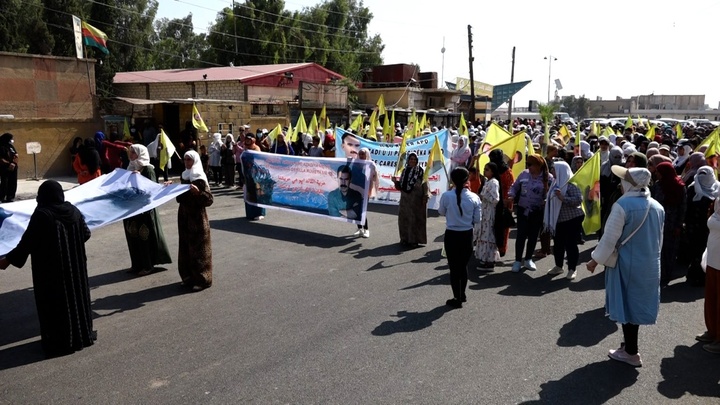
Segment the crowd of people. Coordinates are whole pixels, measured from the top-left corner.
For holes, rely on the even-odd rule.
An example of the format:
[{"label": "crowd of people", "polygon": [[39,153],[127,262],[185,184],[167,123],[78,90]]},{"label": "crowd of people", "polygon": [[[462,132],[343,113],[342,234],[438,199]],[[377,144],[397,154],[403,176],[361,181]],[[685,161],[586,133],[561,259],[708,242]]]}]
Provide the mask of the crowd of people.
[{"label": "crowd of people", "polygon": [[[720,353],[720,254],[718,233],[720,229],[720,184],[717,179],[717,155],[700,145],[713,128],[684,127],[682,139],[673,127],[647,128],[641,125],[606,130],[590,124],[587,128],[569,128],[571,135],[561,135],[561,123],[550,123],[550,143],[546,145],[542,123],[518,121],[501,123],[509,133],[525,133],[534,147],[526,151],[526,168],[514,179],[512,168],[513,160],[498,149],[489,151],[486,167],[476,167],[487,127],[478,123],[469,126],[467,136],[449,127],[453,145],[450,170],[451,189],[441,194],[438,211],[446,220],[444,250],[450,269],[452,296],[445,304],[460,309],[466,300],[469,259],[475,256],[479,271],[494,271],[506,255],[510,229],[516,226],[515,253],[510,272],[537,271],[536,258],[553,254],[554,266],[544,271],[553,276],[564,274],[568,280],[576,279],[579,262],[579,244],[583,244],[583,192],[569,179],[597,153],[601,161],[599,186],[601,206],[601,226],[598,244],[587,267],[593,273],[599,264],[605,267],[606,309],[610,319],[622,324],[624,344],[608,353],[611,358],[636,366],[642,366],[638,345],[639,326],[656,323],[662,287],[683,276],[691,286],[705,286],[705,316],[707,331],[697,336],[708,352]],[[180,145],[184,168],[180,181],[191,188],[177,198],[179,239],[178,266],[182,285],[195,292],[212,286],[212,259],[211,234],[206,209],[214,202],[211,187],[242,187],[245,197],[258,193],[245,185],[240,157],[245,150],[300,156],[335,156],[335,133],[302,134],[293,142],[282,131],[271,140],[266,130],[251,131],[248,125],[240,127],[238,135],[214,133],[209,146],[201,145],[188,127]],[[66,283],[75,283],[73,295],[63,294],[57,285],[44,283],[50,255],[32,261],[43,341],[47,355],[67,353],[92,344],[95,338],[88,310],[89,295],[84,244],[91,235],[81,216],[64,198],[54,182],[48,181],[39,189],[37,209],[19,246],[0,260],[0,267],[23,266],[28,255],[40,255],[42,244],[55,247],[59,256],[68,245],[72,255],[62,258],[61,272],[51,277],[64,277]],[[158,169],[159,143],[156,129],[125,141],[113,130],[107,140],[102,131],[85,140],[78,138],[72,143],[73,165],[80,185],[121,166],[152,181],[167,180],[167,171]],[[431,195],[417,153],[408,153],[402,169],[392,180],[399,193],[398,230],[400,244],[408,249],[427,244],[427,205]],[[143,276],[152,273],[155,266],[172,262],[157,212],[152,210],[123,221],[131,262],[129,271]],[[14,189],[6,174],[17,170],[17,153],[12,146],[12,134],[0,136],[0,189],[3,201],[13,201]],[[347,130],[339,141],[346,158],[372,160],[369,149],[361,149],[357,134]],[[264,208],[245,202],[246,217],[251,220],[261,220],[267,215]],[[378,192],[378,173],[372,165],[370,194]],[[369,238],[367,216],[354,236]],[[56,308],[73,308],[66,320],[52,315]],[[398,124],[395,139],[403,137],[403,128]]]}]

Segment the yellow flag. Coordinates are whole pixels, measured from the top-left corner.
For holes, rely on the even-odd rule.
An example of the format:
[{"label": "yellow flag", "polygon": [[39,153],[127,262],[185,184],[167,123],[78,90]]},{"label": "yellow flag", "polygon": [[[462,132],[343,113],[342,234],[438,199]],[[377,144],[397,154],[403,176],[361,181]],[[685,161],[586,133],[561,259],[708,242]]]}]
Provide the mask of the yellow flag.
[{"label": "yellow flag", "polygon": [[317,117],[315,113],[313,113],[313,116],[308,127],[308,133],[312,136],[318,135],[317,134],[318,126],[318,122]]},{"label": "yellow flag", "polygon": [[467,124],[464,118],[464,114],[460,113],[460,120],[458,128],[458,132],[460,136],[465,135],[465,136],[469,135],[468,128]]},{"label": "yellow flag", "polygon": [[166,134],[162,128],[159,140],[161,146],[161,150],[159,154],[160,167],[163,171],[167,165],[171,169],[171,158],[173,154],[175,154],[176,149],[174,145]]},{"label": "yellow flag", "polygon": [[482,143],[490,146],[490,147],[498,144],[512,137],[512,134],[511,134],[503,128],[497,124],[493,122],[488,129],[487,133]]},{"label": "yellow flag", "polygon": [[294,136],[293,142],[297,140],[299,134],[302,133],[306,133],[308,132],[308,128],[303,114],[301,110],[298,120],[296,124],[296,130]]},{"label": "yellow flag", "polygon": [[633,121],[631,117],[629,115],[626,121],[624,129],[625,128],[631,128],[633,125]]},{"label": "yellow flag", "polygon": [[599,130],[598,123],[595,121],[593,121],[591,125],[591,133],[589,134],[597,136],[599,135]]},{"label": "yellow flag", "polygon": [[427,118],[426,113],[424,113],[421,120],[420,119],[420,124],[418,130],[420,135],[423,132],[428,125],[428,121]]},{"label": "yellow flag", "polygon": [[392,128],[390,125],[389,115],[385,113],[384,117],[383,130],[383,139],[378,141],[388,142],[392,142],[393,135]]},{"label": "yellow flag", "polygon": [[128,141],[132,142],[133,140],[133,138],[129,128],[128,121],[127,119],[124,120],[123,135],[123,141]]},{"label": "yellow flag", "polygon": [[482,173],[486,164],[489,163],[489,152],[496,149],[502,150],[504,155],[508,157],[509,160],[508,165],[512,165],[512,173],[516,179],[522,171],[526,169],[525,154],[527,145],[526,142],[525,132],[523,131],[504,140],[494,145],[480,154],[476,164],[479,172]]},{"label": "yellow flag", "polygon": [[575,184],[580,190],[583,197],[582,208],[585,214],[585,217],[582,224],[584,232],[589,235],[600,230],[601,224],[600,201],[600,153],[595,153],[589,160],[585,162],[577,172],[570,178],[569,182]]},{"label": "yellow flag", "polygon": [[209,132],[209,131],[195,104],[196,103],[193,103],[193,107],[192,124],[194,127],[200,131],[205,132]]},{"label": "yellow flag", "polygon": [[276,138],[277,140],[278,135],[282,133],[282,128],[280,124],[278,123],[275,128],[268,133],[268,135],[267,135],[271,142],[275,142]]},{"label": "yellow flag", "polygon": [[378,116],[384,115],[387,113],[384,101],[384,96],[385,95],[381,94],[376,105],[377,106]]},{"label": "yellow flag", "polygon": [[[700,148],[704,145],[709,145],[705,153],[705,157],[709,157],[718,152],[715,146],[716,141],[720,136],[720,125],[708,135],[697,147],[694,152],[698,152]],[[712,154],[708,154],[710,151]]]},{"label": "yellow flag", "polygon": [[327,121],[326,105],[324,103],[321,110],[318,120],[318,129],[324,133],[328,126]]},{"label": "yellow flag", "polygon": [[398,157],[394,174],[395,177],[399,176],[404,168],[407,154],[406,149],[406,138],[404,135],[400,145]]},{"label": "yellow flag", "polygon": [[435,134],[435,140],[432,148],[431,148],[429,157],[425,169],[424,173],[423,182],[428,182],[429,176],[439,171],[444,169],[446,172],[444,158],[439,142],[438,136]]},{"label": "yellow flag", "polygon": [[653,141],[654,141],[656,130],[656,126],[651,124],[648,130],[645,135],[648,140]]},{"label": "yellow flag", "polygon": [[357,135],[359,132],[362,127],[363,123],[363,119],[362,114],[359,114],[350,126],[350,129],[354,131]]},{"label": "yellow flag", "polygon": [[286,138],[292,142],[294,141],[295,137],[295,132],[293,128],[291,120],[288,126],[288,129],[286,134]]},{"label": "yellow flag", "polygon": [[609,122],[602,132],[602,135],[607,136],[614,135],[615,133],[612,129],[611,124],[610,126]]},{"label": "yellow flag", "polygon": [[569,130],[565,124],[562,124],[560,128],[559,133],[562,137],[564,142],[568,142],[571,136],[571,134]]},{"label": "yellow flag", "polygon": [[378,125],[377,118],[377,113],[374,109],[369,119],[369,126],[370,126],[369,130],[365,135],[366,138],[376,138],[376,133]]},{"label": "yellow flag", "polygon": [[680,122],[678,122],[675,126],[676,137],[678,141],[679,140],[684,138],[684,134],[682,128],[682,126]]}]

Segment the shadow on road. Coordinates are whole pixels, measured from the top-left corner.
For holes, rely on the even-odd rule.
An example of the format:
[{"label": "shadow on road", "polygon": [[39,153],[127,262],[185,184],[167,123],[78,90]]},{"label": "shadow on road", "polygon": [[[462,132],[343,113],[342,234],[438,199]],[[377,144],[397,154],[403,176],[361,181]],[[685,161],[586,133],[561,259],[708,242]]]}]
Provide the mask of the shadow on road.
[{"label": "shadow on road", "polygon": [[[36,310],[33,288],[26,289],[11,291],[0,295],[0,330],[0,347],[34,337],[40,337],[39,323]],[[0,359],[3,359],[4,351],[0,352]]]},{"label": "shadow on road", "polygon": [[[113,295],[97,299],[92,304],[92,309],[94,313],[94,318],[109,316],[114,314],[141,308],[147,303],[161,300],[181,295],[188,293],[188,291],[181,288],[179,284],[169,284],[119,295]],[[111,311],[100,315],[98,311]]]},{"label": "shadow on road", "polygon": [[422,282],[417,284],[412,285],[402,288],[401,291],[414,289],[426,286],[446,285],[450,285],[450,280],[449,273],[445,273],[441,275]]},{"label": "shadow on road", "polygon": [[[491,273],[481,272],[474,270],[469,270],[469,282],[475,283],[468,287],[473,290],[494,289],[504,287],[498,294],[509,296],[533,296],[540,297],[564,289],[579,292],[594,290],[602,290],[604,286],[604,276],[600,273],[574,281],[568,280],[563,276],[553,276],[544,274],[539,277],[532,277],[533,272],[523,270],[518,273],[514,273],[501,267],[496,267],[498,271]],[[578,271],[582,271],[582,268],[578,267]]]},{"label": "shadow on road", "polygon": [[[624,389],[633,385],[637,380],[639,373],[637,369],[609,359],[608,360],[587,365],[576,370],[556,381],[550,381],[540,385],[539,400],[527,401],[521,404],[570,404],[597,405],[604,404],[621,393]],[[642,402],[642,398],[637,398],[638,402]]]},{"label": "shadow on road", "polygon": [[[699,343],[691,347],[685,346],[676,346],[673,357],[662,359],[660,369],[663,379],[658,385],[658,392],[667,398],[678,399],[687,394],[698,397],[706,397],[715,398],[714,403],[720,398],[720,386],[718,382],[720,378],[720,369],[718,365],[719,356],[706,352],[702,348],[702,344]],[[695,399],[699,403],[704,401]]]},{"label": "shadow on road", "polygon": [[661,302],[664,303],[678,302],[683,303],[688,303],[703,299],[705,295],[705,288],[693,286],[685,282],[678,282],[661,289]]},{"label": "shadow on road", "polygon": [[427,312],[417,312],[399,311],[395,316],[399,318],[397,321],[385,321],[378,326],[372,331],[372,335],[379,336],[388,336],[395,333],[415,332],[428,327],[452,309],[444,304]]},{"label": "shadow on road", "polygon": [[257,222],[252,222],[242,218],[229,218],[221,220],[210,220],[210,227],[214,229],[243,234],[270,239],[296,243],[311,247],[328,248],[335,248],[347,245],[354,242],[356,238],[351,236],[341,237],[291,228]]},{"label": "shadow on road", "polygon": [[0,350],[0,370],[5,370],[26,365],[45,360],[45,358],[39,337],[38,340],[26,343],[5,349]]},{"label": "shadow on road", "polygon": [[[559,331],[560,336],[556,344],[561,347],[571,347],[575,346],[590,347],[595,346],[608,336],[618,331],[617,325],[606,317],[604,308],[597,309],[577,314],[576,318],[565,324]],[[592,330],[592,334],[587,332]]]}]

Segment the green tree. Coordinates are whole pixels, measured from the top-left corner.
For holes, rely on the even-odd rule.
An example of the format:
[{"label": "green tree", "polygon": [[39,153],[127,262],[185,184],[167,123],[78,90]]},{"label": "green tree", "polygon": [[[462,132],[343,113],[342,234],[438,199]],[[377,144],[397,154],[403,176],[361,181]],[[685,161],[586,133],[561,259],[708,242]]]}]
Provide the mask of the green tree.
[{"label": "green tree", "polygon": [[574,96],[569,96],[563,97],[562,102],[562,109],[567,112],[570,116],[574,117],[579,120],[589,117],[589,106],[588,99],[584,97],[584,95],[577,98],[573,95]]},{"label": "green tree", "polygon": [[51,54],[55,42],[42,18],[43,5],[40,0],[0,0],[0,46],[0,51],[10,52],[42,54],[47,55]]},{"label": "green tree", "polygon": [[179,19],[171,19],[163,18],[155,22],[155,37],[153,40],[153,59],[152,64],[154,69],[170,69],[199,67],[204,65],[201,60],[203,52],[206,47],[205,34],[195,34],[193,30],[192,14],[188,14],[186,17]]},{"label": "green tree", "polygon": [[557,109],[557,105],[552,103],[546,104],[538,103],[538,108],[540,116],[543,121],[544,129],[545,134],[540,143],[542,150],[542,155],[545,156],[547,155],[547,145],[549,141],[550,131],[550,125],[553,121],[554,117],[554,114]]},{"label": "green tree", "polygon": [[75,57],[75,40],[72,29],[73,25],[71,15],[75,15],[81,18],[84,15],[82,3],[78,0],[42,0],[43,8],[41,15],[43,20],[46,24],[50,35],[53,39],[52,51],[52,55],[58,56]]}]

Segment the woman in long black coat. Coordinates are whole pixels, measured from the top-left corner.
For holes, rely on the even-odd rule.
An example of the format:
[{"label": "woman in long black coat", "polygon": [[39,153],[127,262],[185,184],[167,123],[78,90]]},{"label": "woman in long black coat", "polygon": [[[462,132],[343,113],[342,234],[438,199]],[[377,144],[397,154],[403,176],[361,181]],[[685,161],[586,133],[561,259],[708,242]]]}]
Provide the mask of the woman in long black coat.
[{"label": "woman in long black coat", "polygon": [[64,194],[60,184],[53,180],[47,180],[38,188],[37,206],[17,247],[0,260],[0,268],[5,269],[11,264],[19,268],[24,266],[28,257],[32,256],[32,275],[35,299],[40,324],[42,348],[48,358],[72,353],[94,344],[94,336],[86,258],[85,245],[91,234],[80,211],[74,206],[64,200]]}]

